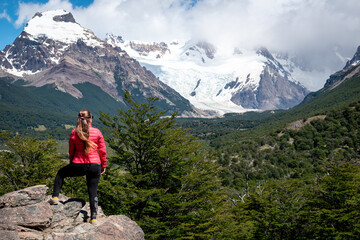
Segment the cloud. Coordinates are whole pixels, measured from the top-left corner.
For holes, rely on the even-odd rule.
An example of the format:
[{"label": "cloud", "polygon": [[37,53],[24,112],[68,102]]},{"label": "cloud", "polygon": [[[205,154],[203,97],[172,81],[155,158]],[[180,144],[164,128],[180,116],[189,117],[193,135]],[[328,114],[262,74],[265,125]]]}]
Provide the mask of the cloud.
[{"label": "cloud", "polygon": [[203,0],[196,1],[192,0],[95,0],[87,7],[75,7],[67,0],[49,0],[46,4],[26,3],[20,3],[16,24],[19,26],[26,22],[33,16],[35,12],[61,8],[72,12],[75,18],[81,25],[94,31],[97,36],[103,38],[107,32],[122,36],[126,39],[132,39],[148,41],[169,41],[175,39],[188,39],[193,38],[207,40],[223,48],[237,46],[246,48],[260,46],[264,46],[274,50],[287,50],[295,49],[307,51],[311,51],[316,48],[337,45],[345,55],[349,56],[354,53],[356,48],[360,43],[360,0],[318,0],[314,1],[304,0]]},{"label": "cloud", "polygon": [[13,21],[12,20],[11,18],[7,13],[5,9],[1,14],[0,12],[0,19],[4,19],[3,18],[7,20],[9,22]]},{"label": "cloud", "polygon": [[77,21],[87,28],[90,28],[101,37],[104,37],[106,33],[113,33],[118,35],[122,35],[125,39],[152,41],[168,41],[174,39],[190,38],[187,17],[189,13],[187,9],[187,5],[183,4],[179,1],[165,0],[139,0],[133,1],[125,0],[121,1],[95,0],[94,3],[85,9],[79,9],[75,11]]},{"label": "cloud", "polygon": [[[350,46],[353,50],[360,42],[360,16],[358,13],[360,10],[360,1],[352,0],[347,1],[335,0],[318,0],[314,1],[300,0],[276,0],[272,1],[262,0],[255,0],[251,1],[241,0],[236,1],[216,0],[211,1],[200,1],[191,11],[192,31],[192,35],[197,34],[218,42],[228,42],[230,45],[235,44],[246,47],[250,47],[260,45],[264,45],[272,49],[299,49],[316,48],[335,44],[339,44],[343,46]],[[190,22],[186,23],[190,26]]]}]

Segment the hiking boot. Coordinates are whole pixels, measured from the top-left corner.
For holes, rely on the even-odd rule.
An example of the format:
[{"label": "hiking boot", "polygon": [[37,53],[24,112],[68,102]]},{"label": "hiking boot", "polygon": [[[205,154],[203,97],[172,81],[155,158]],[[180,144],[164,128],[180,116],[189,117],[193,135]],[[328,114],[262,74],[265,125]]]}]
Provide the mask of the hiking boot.
[{"label": "hiking boot", "polygon": [[92,225],[96,226],[97,224],[97,220],[95,219],[91,219],[90,222]]},{"label": "hiking boot", "polygon": [[58,197],[54,197],[50,199],[49,203],[52,205],[57,205],[59,202],[59,198]]}]

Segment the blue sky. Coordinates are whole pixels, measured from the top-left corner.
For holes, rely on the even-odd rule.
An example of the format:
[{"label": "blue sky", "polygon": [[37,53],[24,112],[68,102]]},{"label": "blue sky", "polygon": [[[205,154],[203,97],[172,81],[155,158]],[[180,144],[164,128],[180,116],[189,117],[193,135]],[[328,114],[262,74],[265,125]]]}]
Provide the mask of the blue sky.
[{"label": "blue sky", "polygon": [[356,49],[360,44],[360,0],[354,0],[271,0],[131,0],[1,0],[0,5],[0,25],[1,29],[0,42],[0,49],[4,48],[6,44],[11,44],[21,32],[25,24],[37,12],[58,9],[64,9],[73,13],[76,20],[80,25],[93,31],[99,38],[104,38],[107,32],[122,36],[125,40],[164,41],[197,39],[206,40],[224,48],[238,46],[246,48],[260,46],[265,46],[272,50],[281,50],[296,49],[310,52],[316,49],[337,46],[339,52],[345,57],[352,57]]},{"label": "blue sky", "polygon": [[[0,40],[0,49],[3,49],[7,44],[11,44],[21,32],[26,24],[24,23],[20,25],[16,25],[15,22],[17,20],[20,3],[25,4],[30,4],[34,3],[41,4],[46,4],[49,0],[20,0],[22,1],[14,0],[2,0],[0,3],[0,27],[1,31]],[[75,7],[88,7],[94,0],[70,0],[69,2]]]}]

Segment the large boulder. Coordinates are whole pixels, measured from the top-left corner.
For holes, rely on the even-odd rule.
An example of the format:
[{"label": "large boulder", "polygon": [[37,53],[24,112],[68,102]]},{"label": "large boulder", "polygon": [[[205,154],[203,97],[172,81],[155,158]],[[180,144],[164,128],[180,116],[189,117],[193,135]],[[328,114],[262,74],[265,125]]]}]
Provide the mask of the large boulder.
[{"label": "large boulder", "polygon": [[88,240],[103,239],[144,240],[144,233],[138,225],[128,217],[121,215],[105,216],[100,207],[98,214],[97,225],[88,224],[90,210],[88,203],[81,199],[72,199],[62,195],[60,197],[60,203],[57,205],[49,205],[50,196],[47,195],[48,188],[44,185],[39,185],[6,194],[0,197],[0,239],[34,239],[57,240]]}]

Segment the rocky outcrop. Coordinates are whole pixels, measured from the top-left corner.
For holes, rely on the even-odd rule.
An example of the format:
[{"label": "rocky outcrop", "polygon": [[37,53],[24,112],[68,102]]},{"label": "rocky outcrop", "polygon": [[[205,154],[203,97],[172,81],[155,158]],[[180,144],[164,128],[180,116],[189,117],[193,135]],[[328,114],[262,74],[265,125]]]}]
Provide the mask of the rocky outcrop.
[{"label": "rocky outcrop", "polygon": [[155,42],[150,44],[140,43],[130,41],[129,46],[136,51],[142,56],[148,56],[150,53],[155,52],[157,53],[156,57],[159,58],[166,54],[169,50],[167,44],[166,44],[163,42],[159,43],[155,43]]},{"label": "rocky outcrop", "polygon": [[308,92],[304,87],[297,83],[290,81],[285,77],[280,74],[270,66],[266,66],[260,77],[260,81],[259,86],[253,86],[255,87],[250,86],[246,88],[242,88],[239,90],[232,96],[231,101],[246,108],[253,109],[261,109],[265,110],[289,108],[297,104],[302,101]]},{"label": "rocky outcrop", "polygon": [[202,62],[205,63],[206,61],[206,57],[209,59],[214,59],[216,51],[216,47],[210,43],[205,41],[198,41],[198,42],[192,45],[192,44],[186,49],[185,54],[187,56],[193,57],[198,58],[196,57],[201,57]]},{"label": "rocky outcrop", "polygon": [[53,18],[54,21],[59,22],[69,22],[76,23],[76,22],[72,14],[71,13],[67,13],[67,14],[56,16]]},{"label": "rocky outcrop", "polygon": [[210,43],[209,43],[205,41],[200,41],[195,45],[198,47],[204,50],[206,55],[209,59],[213,59],[216,52],[216,47]]},{"label": "rocky outcrop", "polygon": [[50,205],[48,202],[50,198],[47,194],[48,188],[44,185],[38,185],[6,194],[0,197],[0,239],[44,239],[48,240],[83,239],[109,239],[140,240],[144,239],[144,234],[141,228],[133,221],[127,217],[122,215],[105,216],[100,207],[96,226],[88,223],[89,217],[89,204],[80,199],[72,199],[65,196],[61,195],[59,205]]}]

